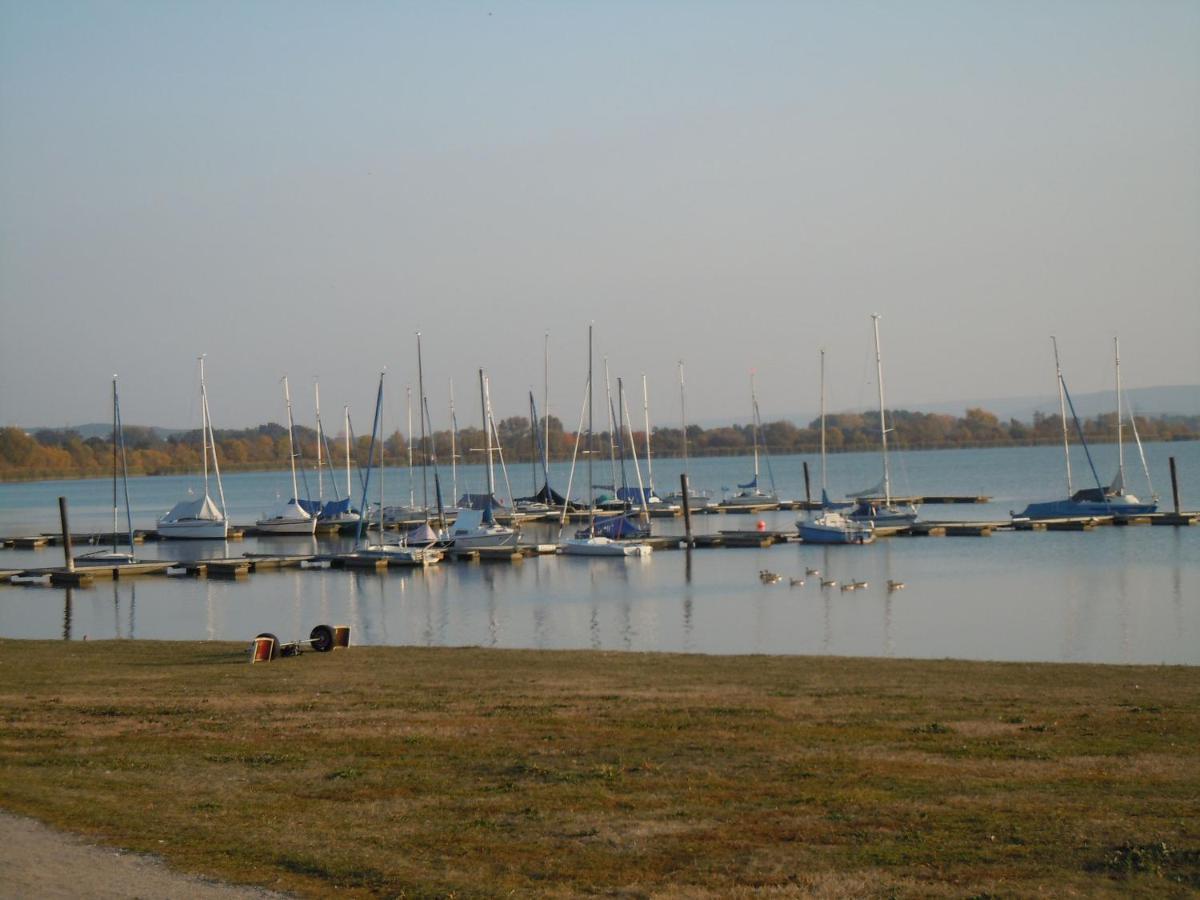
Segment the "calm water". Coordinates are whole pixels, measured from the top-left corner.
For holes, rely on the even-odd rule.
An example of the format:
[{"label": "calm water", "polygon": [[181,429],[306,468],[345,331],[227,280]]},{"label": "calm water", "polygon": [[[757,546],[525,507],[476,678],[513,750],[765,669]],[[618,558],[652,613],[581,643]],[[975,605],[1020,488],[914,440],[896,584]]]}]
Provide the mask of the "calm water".
[{"label": "calm water", "polygon": [[[266,572],[235,582],[147,577],[78,590],[0,587],[0,636],[28,638],[113,638],[246,639],[265,629],[286,638],[305,635],[317,622],[350,623],[357,643],[804,654],[1200,664],[1200,528],[1128,527],[1081,533],[999,533],[989,538],[894,538],[863,548],[780,547],[656,553],[646,560],[586,560],[545,556],[516,564],[445,564],[428,570],[364,574],[329,570]],[[991,494],[989,505],[925,507],[923,519],[998,519],[1036,499],[1058,498],[1065,490],[1061,451],[1050,447],[895,454],[893,472],[898,493]],[[99,480],[0,485],[0,535],[56,530],[58,494],[69,497],[74,532],[111,528],[111,481]],[[206,557],[254,552],[310,552],[318,546],[312,539],[277,538],[213,544],[185,542],[141,545],[142,558]],[[250,523],[291,486],[284,472],[226,476],[226,493],[234,522]],[[1199,506],[1200,442],[1147,446],[1156,488],[1170,502],[1167,456],[1177,457],[1185,509]],[[135,478],[130,484],[136,527],[148,527],[199,478]],[[829,457],[831,495],[870,486],[879,480],[878,458],[868,453]],[[691,481],[716,493],[751,476],[749,459],[692,460]],[[771,528],[794,528],[795,513],[772,513],[761,516],[697,516],[696,531],[751,527],[759,517]],[[783,457],[770,462],[781,496],[804,496],[801,457]],[[0,552],[0,568],[58,564],[60,548]],[[821,589],[815,576],[793,588],[786,580],[810,567],[840,581],[868,580],[868,590]],[[401,469],[386,476],[387,502],[408,501],[409,474]],[[679,462],[655,460],[655,479],[662,491],[678,482]],[[458,490],[481,490],[482,476],[477,466],[459,469]],[[1096,463],[1106,481],[1115,469],[1116,447],[1099,447]],[[511,467],[514,494],[529,493],[530,466]],[[763,585],[756,576],[765,567],[786,576],[781,584]],[[1127,475],[1132,491],[1148,494],[1137,465]],[[568,466],[556,464],[551,477],[560,492],[566,487]],[[556,527],[530,527],[530,539],[554,540]],[[655,519],[655,533],[682,532],[682,523]],[[1088,467],[1081,454],[1073,462],[1077,484]],[[887,579],[905,581],[906,589],[888,594]],[[418,502],[422,491],[419,476],[411,485]],[[610,480],[607,462],[595,480]],[[815,489],[817,458],[809,458]],[[321,540],[321,549],[347,545]]]}]

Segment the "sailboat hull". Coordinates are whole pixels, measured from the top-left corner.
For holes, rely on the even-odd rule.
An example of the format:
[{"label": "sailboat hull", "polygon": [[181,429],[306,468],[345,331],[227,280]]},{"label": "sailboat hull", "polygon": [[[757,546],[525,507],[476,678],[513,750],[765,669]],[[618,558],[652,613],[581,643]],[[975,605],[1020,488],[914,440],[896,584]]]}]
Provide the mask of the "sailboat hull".
[{"label": "sailboat hull", "polygon": [[1157,511],[1157,502],[1142,502],[1133,497],[1116,496],[1104,501],[1067,499],[1029,504],[1017,517],[1027,519],[1046,519],[1109,516],[1125,517],[1150,514]]},{"label": "sailboat hull", "polygon": [[162,539],[217,540],[225,540],[228,532],[228,523],[224,520],[179,520],[168,522],[160,520],[157,524],[157,534]]},{"label": "sailboat hull", "polygon": [[902,528],[912,525],[918,517],[918,511],[911,505],[902,506],[882,504],[875,502],[860,501],[848,515],[849,519],[857,523],[869,523],[875,527]]},{"label": "sailboat hull", "polygon": [[293,518],[281,517],[261,520],[256,523],[256,530],[262,535],[311,535],[315,533],[317,521],[314,517],[303,518]]},{"label": "sailboat hull", "polygon": [[828,512],[811,520],[803,519],[797,522],[802,542],[816,544],[868,544],[875,541],[874,528],[869,524],[855,522],[836,512]]},{"label": "sailboat hull", "polygon": [[564,555],[602,557],[623,557],[648,556],[652,549],[649,545],[636,543],[625,543],[602,537],[592,537],[571,539],[564,542],[560,548]]}]

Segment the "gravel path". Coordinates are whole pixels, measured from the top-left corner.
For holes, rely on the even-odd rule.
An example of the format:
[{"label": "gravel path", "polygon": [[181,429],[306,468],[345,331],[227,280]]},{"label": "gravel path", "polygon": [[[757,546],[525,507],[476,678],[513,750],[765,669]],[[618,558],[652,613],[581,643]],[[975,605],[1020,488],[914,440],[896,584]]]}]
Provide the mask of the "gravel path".
[{"label": "gravel path", "polygon": [[77,837],[54,830],[34,820],[0,812],[0,871],[4,872],[0,890],[0,897],[34,897],[50,900],[61,898],[154,898],[164,900],[253,900],[282,899],[282,895],[259,889],[216,882],[175,872],[153,857],[91,845]]}]

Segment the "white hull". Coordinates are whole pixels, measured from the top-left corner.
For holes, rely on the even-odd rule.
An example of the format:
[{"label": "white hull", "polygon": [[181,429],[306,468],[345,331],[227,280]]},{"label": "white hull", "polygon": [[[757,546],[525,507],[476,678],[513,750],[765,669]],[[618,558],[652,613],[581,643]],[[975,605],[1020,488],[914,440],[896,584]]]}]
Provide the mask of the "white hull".
[{"label": "white hull", "polygon": [[494,528],[474,530],[470,532],[454,535],[454,549],[462,550],[497,547],[515,547],[518,542],[519,533],[512,529],[500,526]]},{"label": "white hull", "polygon": [[75,557],[74,561],[77,566],[106,566],[132,563],[136,561],[134,556],[126,552],[107,550],[85,554]]},{"label": "white hull", "polygon": [[273,535],[314,535],[317,521],[313,516],[302,519],[296,518],[279,517],[256,521],[256,529],[260,534]]},{"label": "white hull", "polygon": [[157,526],[157,533],[161,539],[226,540],[229,525],[225,519],[220,520],[185,520],[170,522],[158,521]]},{"label": "white hull", "polygon": [[613,557],[648,556],[652,549],[648,544],[626,543],[612,540],[608,538],[596,536],[597,537],[569,539],[562,544],[562,553],[567,555],[586,556]]},{"label": "white hull", "polygon": [[443,556],[441,551],[427,547],[412,547],[396,544],[369,544],[358,547],[355,551],[356,555],[366,558],[383,559],[415,565],[425,566],[440,562]]}]

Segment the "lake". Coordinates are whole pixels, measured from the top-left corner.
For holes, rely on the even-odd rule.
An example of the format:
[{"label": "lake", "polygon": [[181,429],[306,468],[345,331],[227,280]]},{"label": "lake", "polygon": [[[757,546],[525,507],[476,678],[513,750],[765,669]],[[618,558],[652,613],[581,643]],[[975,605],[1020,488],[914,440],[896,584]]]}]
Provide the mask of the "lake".
[{"label": "lake", "polygon": [[[516,564],[445,563],[430,569],[367,574],[334,570],[262,572],[238,582],[147,577],[72,589],[0,587],[0,636],[22,638],[119,638],[248,640],[262,630],[287,639],[305,635],[316,623],[350,623],[355,643],[601,649],[715,653],[817,654],[1006,660],[1200,664],[1200,528],[1102,527],[1090,532],[999,532],[988,538],[889,538],[867,547],[819,547],[791,544],[765,548],[657,552],[645,559],[618,560],[538,557]],[[926,506],[922,519],[999,520],[1031,501],[1058,498],[1066,493],[1061,447],[897,452],[892,457],[896,493],[990,495],[987,505]],[[111,480],[95,479],[0,485],[0,535],[58,530],[56,496],[68,496],[74,532],[111,529]],[[140,557],[177,559],[260,553],[299,553],[350,548],[348,539],[264,538],[232,542],[147,543],[137,548]],[[228,474],[223,481],[232,521],[247,525],[291,490],[287,472]],[[1171,508],[1167,456],[1178,459],[1183,508],[1197,507],[1200,441],[1146,446],[1162,509]],[[153,528],[154,519],[201,482],[196,476],[130,479],[135,528]],[[827,460],[831,496],[873,486],[880,478],[876,454],[837,454]],[[753,474],[750,458],[708,458],[689,461],[690,481],[719,495]],[[815,456],[771,458],[770,469],[781,497],[804,497],[802,462],[809,461],[816,493],[820,462]],[[696,532],[752,528],[760,517],[768,528],[793,529],[797,513],[778,512],[752,516],[696,516]],[[389,469],[385,484],[389,504],[422,498],[421,473]],[[60,547],[35,551],[0,550],[0,568],[60,564]],[[791,587],[809,567],[839,581],[866,580],[870,587],[852,592],[820,587],[817,577]],[[678,485],[679,460],[654,460],[655,483],[663,493]],[[468,465],[457,472],[457,492],[483,490],[482,468]],[[1100,476],[1107,481],[1116,469],[1115,445],[1093,449]],[[509,466],[514,494],[530,494],[531,466]],[[1148,494],[1134,451],[1127,478],[1131,491]],[[527,528],[528,540],[554,541],[558,527],[538,524]],[[570,464],[555,463],[551,483],[564,493]],[[1086,486],[1087,464],[1079,450],[1073,465],[1076,486]],[[682,533],[681,521],[654,520],[655,533]],[[781,583],[764,585],[756,575],[764,567],[784,576]],[[612,479],[608,460],[597,466],[596,482]],[[571,494],[580,497],[585,477],[578,470]],[[889,593],[887,580],[904,581],[905,589]],[[451,494],[451,473],[443,467],[444,492]]]}]

